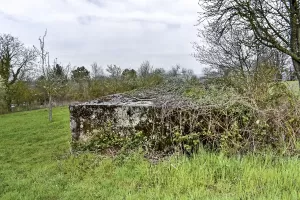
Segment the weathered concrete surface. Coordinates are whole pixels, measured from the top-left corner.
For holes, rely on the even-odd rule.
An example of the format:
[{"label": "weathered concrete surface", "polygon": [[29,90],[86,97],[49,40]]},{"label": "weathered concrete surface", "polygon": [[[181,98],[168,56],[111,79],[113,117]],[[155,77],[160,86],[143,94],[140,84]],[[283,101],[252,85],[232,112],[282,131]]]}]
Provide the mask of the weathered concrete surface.
[{"label": "weathered concrete surface", "polygon": [[127,133],[132,131],[141,129],[142,123],[149,123],[150,115],[154,113],[155,106],[152,101],[146,100],[138,100],[130,98],[125,97],[121,95],[111,95],[99,100],[91,102],[80,104],[70,105],[71,126],[72,138],[74,140],[87,140],[97,129],[101,128],[105,128],[117,131],[121,134],[125,135]]},{"label": "weathered concrete surface", "polygon": [[171,143],[174,132],[174,128],[184,131],[189,131],[183,129],[188,129],[195,128],[188,125],[190,121],[194,120],[190,109],[183,109],[186,107],[181,104],[180,107],[174,107],[172,102],[177,101],[175,97],[169,96],[150,98],[128,96],[121,94],[116,94],[94,101],[86,103],[70,105],[70,122],[73,142],[88,142],[96,134],[101,130],[110,134],[112,132],[120,137],[129,137],[141,131],[146,136],[145,140],[153,142],[156,150],[165,150],[165,143]]}]

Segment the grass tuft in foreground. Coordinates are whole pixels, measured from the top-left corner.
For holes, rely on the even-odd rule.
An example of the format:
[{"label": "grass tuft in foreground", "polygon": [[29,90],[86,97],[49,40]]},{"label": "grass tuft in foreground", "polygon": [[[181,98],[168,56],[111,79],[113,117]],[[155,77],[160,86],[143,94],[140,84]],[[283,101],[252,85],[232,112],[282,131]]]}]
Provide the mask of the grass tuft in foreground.
[{"label": "grass tuft in foreground", "polygon": [[269,155],[248,155],[244,157],[227,157],[221,154],[215,154],[202,151],[193,157],[176,156],[156,164],[151,164],[139,154],[109,158],[87,153],[75,156],[69,154],[70,146],[69,117],[67,108],[55,108],[54,113],[54,122],[50,124],[47,121],[47,110],[41,110],[4,115],[0,116],[0,199],[129,199],[300,199],[300,160],[295,157],[288,158]]}]

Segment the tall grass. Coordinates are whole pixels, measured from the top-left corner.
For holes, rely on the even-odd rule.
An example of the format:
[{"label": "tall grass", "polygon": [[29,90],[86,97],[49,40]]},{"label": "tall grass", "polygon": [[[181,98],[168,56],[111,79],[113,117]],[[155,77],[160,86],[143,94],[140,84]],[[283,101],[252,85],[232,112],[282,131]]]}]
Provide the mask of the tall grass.
[{"label": "tall grass", "polygon": [[138,153],[128,156],[123,155],[113,158],[88,153],[77,155],[69,155],[70,144],[69,119],[67,108],[55,108],[54,113],[54,122],[50,124],[47,120],[47,110],[41,110],[4,115],[0,116],[0,199],[141,199],[300,199],[300,160],[295,157],[276,157],[271,154],[265,155],[247,155],[243,157],[236,156],[228,157],[222,154],[218,154],[201,151],[196,155],[189,158],[177,155],[155,164],[149,162]]}]

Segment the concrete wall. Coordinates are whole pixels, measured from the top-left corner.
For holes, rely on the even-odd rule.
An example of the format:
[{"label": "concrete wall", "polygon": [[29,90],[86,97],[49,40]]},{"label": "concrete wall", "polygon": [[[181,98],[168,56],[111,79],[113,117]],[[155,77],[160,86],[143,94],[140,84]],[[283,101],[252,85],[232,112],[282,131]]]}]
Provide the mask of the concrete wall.
[{"label": "concrete wall", "polygon": [[[126,98],[118,95],[116,96],[109,96],[97,101],[81,104],[70,105],[70,122],[73,144],[81,144],[80,146],[89,146],[85,149],[91,149],[95,150],[97,145],[106,146],[99,140],[106,140],[108,146],[112,144],[113,140],[122,141],[136,140],[136,135],[142,133],[141,144],[143,147],[152,149],[155,151],[172,151],[177,135],[181,136],[195,131],[198,127],[190,125],[198,120],[193,113],[195,110],[164,106],[156,101]],[[77,146],[73,145],[73,149],[76,150]],[[123,145],[118,143],[119,147]]]},{"label": "concrete wall", "polygon": [[153,121],[156,117],[157,112],[156,108],[152,106],[130,105],[121,105],[115,104],[110,105],[101,104],[97,105],[73,105],[69,106],[71,119],[70,123],[73,141],[81,141],[79,140],[87,141],[93,134],[95,132],[100,129],[103,129],[107,131],[113,131],[121,135],[127,135],[139,131],[145,131],[146,127],[152,126]]}]

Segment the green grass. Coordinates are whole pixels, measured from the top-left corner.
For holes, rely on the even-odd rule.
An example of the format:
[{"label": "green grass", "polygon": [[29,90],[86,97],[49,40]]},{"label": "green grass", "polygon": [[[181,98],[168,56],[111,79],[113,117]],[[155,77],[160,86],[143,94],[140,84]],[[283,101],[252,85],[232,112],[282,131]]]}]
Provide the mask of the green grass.
[{"label": "green grass", "polygon": [[299,85],[298,81],[286,81],[287,86],[296,94],[299,94]]},{"label": "green grass", "polygon": [[67,108],[55,108],[54,113],[54,122],[50,124],[47,121],[47,110],[41,110],[4,115],[0,116],[0,199],[94,199],[290,199],[300,199],[300,161],[296,158],[285,158],[268,155],[264,156],[227,157],[221,154],[208,153],[203,151],[191,158],[187,158],[183,156],[173,157],[158,164],[151,164],[137,154],[127,157],[107,158],[99,155],[83,154],[76,156],[69,154],[70,146],[69,117]]}]

